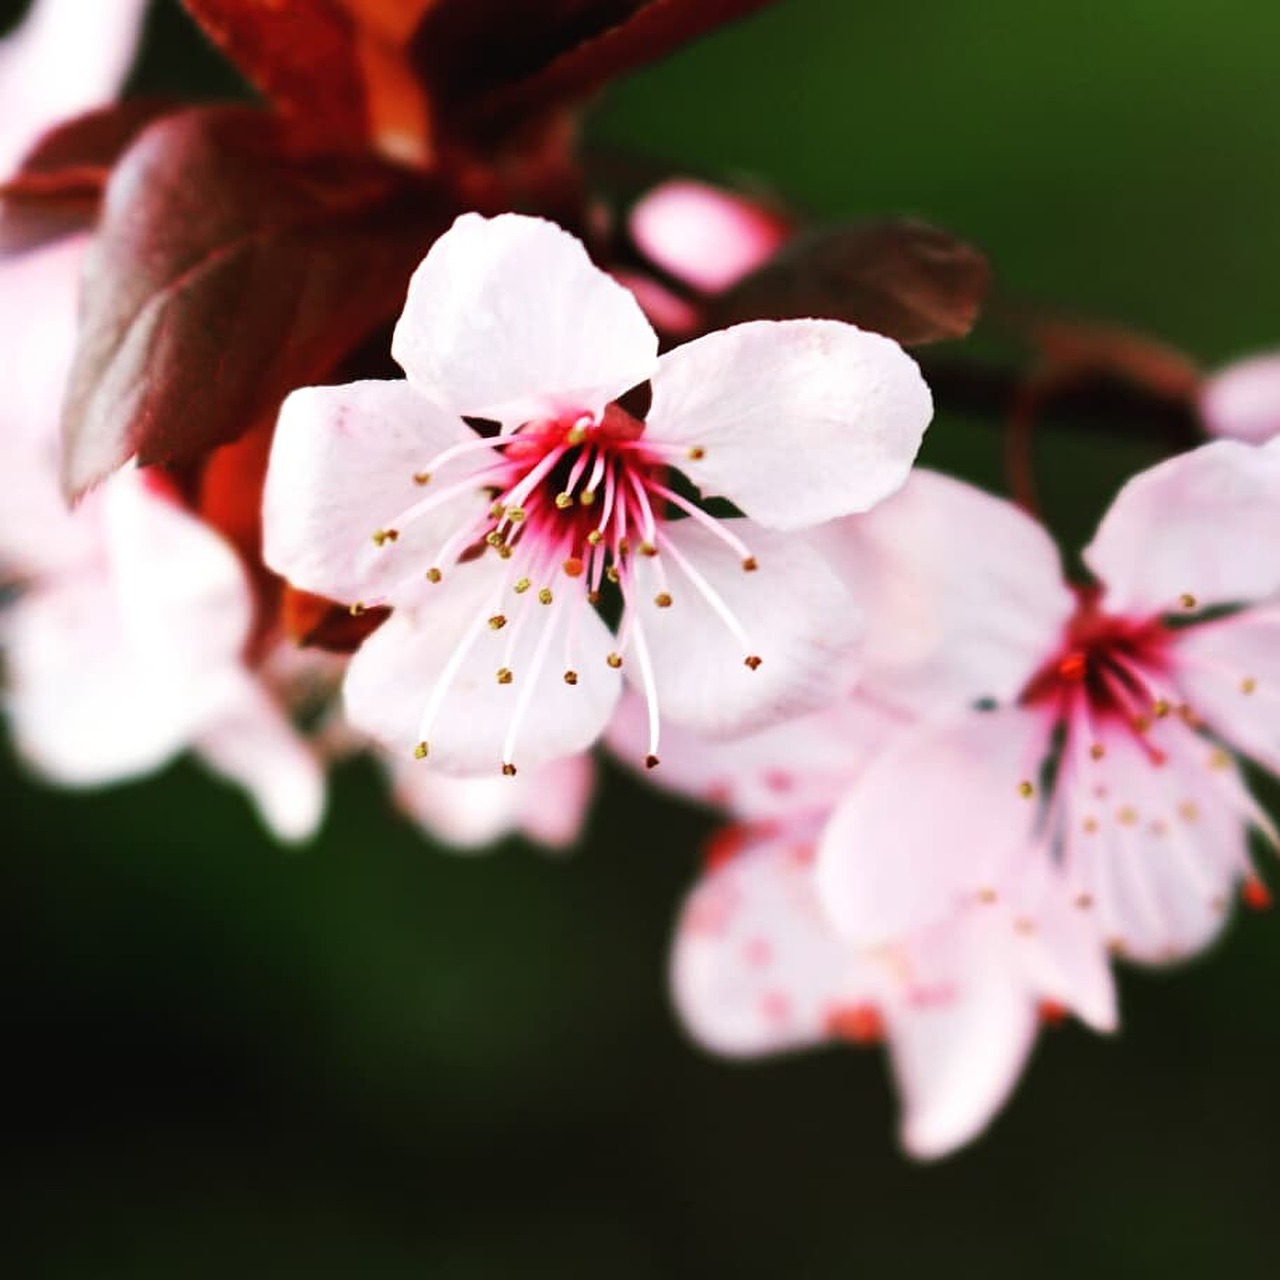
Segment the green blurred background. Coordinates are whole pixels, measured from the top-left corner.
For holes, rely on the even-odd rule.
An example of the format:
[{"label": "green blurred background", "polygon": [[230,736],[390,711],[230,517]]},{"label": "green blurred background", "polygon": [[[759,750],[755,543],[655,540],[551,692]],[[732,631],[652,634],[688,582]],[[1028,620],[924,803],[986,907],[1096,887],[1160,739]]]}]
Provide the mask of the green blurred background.
[{"label": "green blurred background", "polygon": [[[239,797],[183,764],[154,781],[97,795],[57,793],[23,777],[6,756],[3,1004],[8,1042],[12,1275],[62,1277],[278,1275],[647,1277],[920,1275],[942,1267],[989,1276],[1275,1275],[1280,1119],[1280,921],[1242,917],[1212,957],[1174,973],[1123,975],[1124,1035],[1108,1042],[1068,1028],[1046,1034],[1014,1102],[976,1147],[932,1168],[908,1164],[892,1144],[892,1105],[880,1054],[842,1050],[745,1068],[705,1058],[680,1037],[664,994],[668,926],[708,822],[609,771],[585,847],[568,861],[512,844],[479,858],[436,851],[388,811],[373,771],[353,766],[337,775],[324,835],[301,854],[272,847]],[[593,135],[705,173],[761,179],[827,216],[914,212],[970,237],[990,253],[1006,289],[1123,320],[1181,343],[1211,363],[1280,340],[1280,6],[1263,0],[1113,0],[1109,5],[792,0],[616,88],[592,117]],[[1042,482],[1061,533],[1083,538],[1120,478],[1153,455],[1143,446],[1060,429],[1046,433]],[[209,94],[233,84],[170,0],[158,0],[137,86]],[[932,428],[928,460],[983,483],[1000,485],[993,427],[944,417]]]}]

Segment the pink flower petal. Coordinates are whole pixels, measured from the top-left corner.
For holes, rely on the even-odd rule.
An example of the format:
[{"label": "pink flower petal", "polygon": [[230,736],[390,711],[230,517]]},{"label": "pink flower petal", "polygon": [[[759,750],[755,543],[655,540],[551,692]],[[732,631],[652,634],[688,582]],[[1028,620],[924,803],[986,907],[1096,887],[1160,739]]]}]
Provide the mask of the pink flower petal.
[{"label": "pink flower petal", "polygon": [[[850,654],[859,634],[860,617],[827,566],[800,537],[783,538],[742,519],[722,523],[749,547],[758,568],[745,572],[739,554],[710,530],[691,519],[666,525],[656,558],[635,558],[633,600],[628,601],[630,637],[626,647],[626,669],[633,686],[644,690],[644,652],[651,660],[657,702],[663,715],[696,731],[716,737],[749,732],[838,700],[848,690]],[[669,595],[670,605],[658,608],[657,599]]]},{"label": "pink flower petal", "polygon": [[797,529],[872,507],[898,489],[905,480],[932,414],[932,399],[915,362],[893,341],[832,320],[755,321],[706,335],[661,357],[645,438],[687,449],[678,467],[708,495],[725,496],[758,523],[780,529]]},{"label": "pink flower petal", "polygon": [[1038,1029],[1037,1008],[1019,974],[1009,963],[1008,951],[990,938],[957,937],[954,933],[947,938],[944,954],[929,956],[931,963],[919,973],[924,987],[936,976],[957,991],[951,999],[906,1001],[894,1005],[888,1017],[888,1034],[894,1078],[903,1103],[902,1146],[920,1160],[938,1158],[977,1137],[1007,1100],[1026,1063]]},{"label": "pink flower petal", "polygon": [[[532,592],[520,595],[511,591],[503,561],[486,558],[448,574],[421,610],[396,612],[353,656],[344,687],[348,717],[356,728],[408,758],[423,741],[430,750],[419,766],[462,775],[497,775],[507,763],[522,771],[588,749],[603,730],[620,692],[621,676],[606,662],[614,640],[579,591],[565,591],[551,606],[544,606]],[[487,620],[502,615],[505,624],[496,630]],[[563,677],[570,668],[577,678],[571,685]],[[504,668],[511,673],[509,682],[498,678]]]},{"label": "pink flower petal", "polygon": [[1177,634],[1178,683],[1191,707],[1221,739],[1275,773],[1280,773],[1280,610],[1274,606],[1247,610],[1206,624],[1189,627]]},{"label": "pink flower petal", "polygon": [[1161,463],[1134,477],[1120,491],[1084,554],[1085,563],[1106,586],[1105,606],[1116,613],[1175,613],[1214,605],[1251,602],[1280,590],[1280,451],[1220,440]]},{"label": "pink flower petal", "polygon": [[1199,406],[1206,430],[1211,434],[1261,444],[1280,434],[1280,354],[1273,352],[1241,360],[1222,369],[1207,380],[1201,391]]},{"label": "pink flower petal", "polygon": [[857,964],[824,918],[812,885],[812,864],[781,840],[760,842],[699,882],[682,907],[671,958],[671,979],[676,1007],[688,1031],[700,1043],[718,1053],[734,1056],[757,1055],[816,1045],[826,1038],[829,1012],[857,996],[846,979]]},{"label": "pink flower petal", "polygon": [[[1148,963],[1166,963],[1203,949],[1220,933],[1235,886],[1247,871],[1248,801],[1234,768],[1220,751],[1179,722],[1169,720],[1150,733],[1146,746],[1123,728],[1099,735],[1106,752],[1101,759],[1079,762],[1064,783],[1062,863],[1075,901],[1100,937],[1121,956]],[[1162,751],[1162,763],[1153,762],[1148,747]]]},{"label": "pink flower petal", "polygon": [[822,546],[868,615],[868,633],[862,653],[863,686],[899,705],[931,716],[990,697],[1002,703],[1014,699],[1060,642],[1062,630],[1074,607],[1074,598],[1062,579],[1057,548],[1043,528],[1012,504],[947,476],[916,469],[899,492],[866,514],[835,523],[819,533]]},{"label": "pink flower petal", "polygon": [[276,838],[293,844],[313,837],[323,817],[325,798],[325,775],[321,763],[292,726],[282,710],[246,672],[242,698],[234,702],[218,720],[198,735],[194,744],[204,764],[244,789],[253,798],[261,819]]},{"label": "pink flower petal", "polygon": [[1038,783],[1040,766],[1048,752],[1047,730],[1038,716],[1016,709],[986,713],[976,712],[902,735],[865,771],[836,810],[820,842],[818,885],[832,919],[856,943],[870,945],[914,932],[947,918],[969,900],[998,896],[1029,847],[1037,804],[1036,791],[1026,794],[1026,784]]},{"label": "pink flower petal", "polygon": [[[754,821],[812,813],[825,815],[867,764],[906,723],[902,717],[856,695],[826,710],[789,720],[765,730],[728,739],[705,739],[678,725],[662,727],[661,767],[647,773],[648,780],[664,788],[725,809],[741,820]],[[648,716],[644,700],[633,692],[624,697],[606,735],[610,748],[627,764],[638,765],[648,752]]]},{"label": "pink flower petal", "polygon": [[789,234],[782,219],[742,196],[694,180],[678,179],[661,183],[637,202],[630,215],[631,237],[649,260],[673,276],[707,293],[720,292],[768,260]]},{"label": "pink flower petal", "polygon": [[442,412],[402,381],[365,381],[338,387],[309,387],[294,392],[285,401],[274,438],[264,497],[264,557],[267,564],[300,588],[347,603],[415,596],[434,557],[469,510],[487,505],[480,479],[443,505],[403,520],[412,509],[478,472],[489,456],[485,451],[466,453],[437,468],[432,461],[447,449],[479,439],[462,420]]},{"label": "pink flower petal", "polygon": [[83,0],[36,0],[23,25],[0,44],[0,172],[10,172],[42,132],[65,119],[104,104],[116,96],[132,62],[148,0],[113,0],[109,3],[86,4]]},{"label": "pink flower petal", "polygon": [[462,215],[432,248],[411,279],[407,303],[394,333],[392,353],[421,393],[454,413],[496,418],[512,428],[526,420],[566,413],[599,412],[608,401],[652,376],[658,341],[632,294],[592,264],[580,241],[551,222],[510,213],[487,219],[474,213]]}]

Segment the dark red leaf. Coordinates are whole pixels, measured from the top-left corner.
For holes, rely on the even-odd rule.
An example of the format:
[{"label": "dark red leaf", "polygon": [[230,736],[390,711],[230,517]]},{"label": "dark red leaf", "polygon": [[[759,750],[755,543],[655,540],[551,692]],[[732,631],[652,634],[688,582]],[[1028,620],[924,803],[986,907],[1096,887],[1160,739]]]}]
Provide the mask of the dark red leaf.
[{"label": "dark red leaf", "polygon": [[334,147],[360,147],[369,134],[363,76],[355,47],[355,20],[336,0],[311,0],[306,4],[282,4],[277,0],[182,0],[192,16],[253,85],[284,113],[297,117],[320,138],[328,138]]},{"label": "dark red leaf", "polygon": [[0,186],[0,254],[21,252],[68,233],[87,228],[94,220],[110,168],[143,128],[174,109],[172,102],[152,99],[141,99],[115,104],[69,120],[44,135],[22,161],[15,174]]},{"label": "dark red leaf", "polygon": [[366,159],[323,157],[301,148],[285,121],[252,108],[186,111],[149,128],[116,167],[107,188],[99,231],[86,270],[80,343],[72,371],[65,420],[65,484],[78,493],[135,453],[142,462],[189,462],[241,434],[271,413],[289,388],[323,378],[350,348],[399,309],[413,268],[442,228],[450,211],[434,188],[396,168]]},{"label": "dark red leaf", "polygon": [[304,592],[285,583],[281,603],[281,622],[285,635],[302,647],[318,648],[338,653],[351,653],[390,616],[390,608],[378,607],[353,613],[349,607],[316,595]]},{"label": "dark red leaf", "polygon": [[406,59],[407,42],[430,0],[311,0],[306,4],[282,3],[278,0],[184,0],[184,4],[210,37],[277,109],[294,120],[298,130],[332,150],[375,148],[420,162],[429,155],[427,103]]},{"label": "dark red leaf", "polygon": [[[557,5],[525,0],[520,4],[474,3],[470,0],[446,0],[426,15],[417,46],[429,63],[429,81],[446,104],[455,98],[471,125],[489,133],[515,127],[558,106],[577,103],[616,78],[662,58],[698,38],[770,4],[776,0],[596,0],[561,0]],[[460,41],[445,41],[442,48],[433,48],[433,19],[442,26],[452,12],[454,22],[465,5],[472,32],[485,39],[479,58],[462,47],[460,66],[473,68],[465,84],[455,69],[449,81],[449,49]],[[484,29],[476,11],[496,8],[503,13]]]},{"label": "dark red leaf", "polygon": [[710,303],[709,320],[713,328],[750,319],[824,317],[845,320],[912,346],[965,336],[975,323],[988,288],[990,272],[987,260],[977,249],[949,233],[920,222],[907,220],[819,230],[804,234],[787,243],[770,262]]}]

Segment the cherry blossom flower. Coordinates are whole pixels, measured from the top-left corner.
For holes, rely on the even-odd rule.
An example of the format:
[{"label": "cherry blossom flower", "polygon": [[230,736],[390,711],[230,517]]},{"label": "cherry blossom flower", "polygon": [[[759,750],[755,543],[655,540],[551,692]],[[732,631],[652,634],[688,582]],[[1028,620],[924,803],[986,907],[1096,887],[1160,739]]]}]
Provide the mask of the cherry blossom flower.
[{"label": "cherry blossom flower", "polygon": [[[658,358],[656,338],[630,293],[592,265],[579,242],[549,222],[523,217],[468,214],[437,242],[415,274],[392,347],[409,380],[302,389],[289,396],[280,416],[265,496],[265,559],[298,587],[362,608],[389,603],[396,611],[354,655],[346,684],[347,712],[358,729],[453,773],[505,772],[580,752],[600,736],[627,675],[643,693],[651,720],[646,756],[656,764],[663,716],[718,734],[742,732],[819,705],[831,692],[830,675],[856,637],[856,611],[802,530],[873,506],[902,485],[932,409],[916,364],[889,340],[830,321],[757,322],[709,335]],[[690,495],[729,498],[744,515],[719,519]],[[653,401],[644,415],[618,398],[650,381]],[[614,632],[596,606],[617,611]]]},{"label": "cherry blossom flower", "polygon": [[1199,411],[1206,430],[1212,435],[1233,438],[1255,443],[1264,443],[1280,434],[1280,354],[1271,352],[1236,361],[1217,372],[1205,381],[1199,397]]},{"label": "cherry blossom flower", "polygon": [[1026,1061],[1042,1018],[1072,1012],[1099,1031],[1115,1025],[1114,995],[1104,953],[1043,859],[1029,860],[995,907],[968,906],[920,931],[865,949],[850,943],[833,925],[816,890],[813,844],[788,827],[779,833],[747,838],[744,848],[708,872],[690,894],[681,912],[672,959],[672,981],[677,1007],[690,1033],[710,1050],[732,1056],[753,1056],[809,1048],[829,1041],[886,1042],[903,1111],[901,1141],[918,1158],[936,1158],[973,1139],[1006,1101]]},{"label": "cherry blossom flower", "polygon": [[[831,914],[849,939],[867,945],[913,933],[976,903],[998,902],[1011,878],[1042,848],[1059,865],[1076,908],[1116,952],[1144,962],[1163,962],[1194,952],[1217,935],[1236,886],[1257,901],[1266,893],[1250,871],[1249,829],[1272,830],[1243,785],[1235,753],[1280,771],[1280,449],[1220,441],[1160,464],[1126,483],[1083,556],[1098,585],[1068,589],[1054,566],[1038,587],[1053,549],[1042,529],[992,497],[955,488],[950,497],[973,510],[966,527],[980,532],[997,506],[1003,523],[1020,522],[1021,534],[977,544],[950,567],[952,589],[933,610],[944,623],[919,658],[922,687],[933,697],[948,686],[948,626],[965,633],[960,606],[993,615],[997,631],[1039,642],[986,653],[981,665],[959,664],[968,691],[988,698],[974,709],[911,730],[882,753],[840,804],[822,836],[818,883]],[[898,590],[909,592],[942,561],[937,532],[924,523],[916,545],[901,531]],[[988,588],[1001,575],[1010,588],[998,594]]]}]

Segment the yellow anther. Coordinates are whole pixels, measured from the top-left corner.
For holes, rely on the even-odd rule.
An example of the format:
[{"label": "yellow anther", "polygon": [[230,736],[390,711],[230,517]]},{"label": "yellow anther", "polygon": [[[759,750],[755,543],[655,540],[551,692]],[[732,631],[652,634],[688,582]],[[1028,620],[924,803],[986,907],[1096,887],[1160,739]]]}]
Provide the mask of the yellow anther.
[{"label": "yellow anther", "polygon": [[1214,750],[1209,760],[1209,765],[1212,769],[1221,771],[1230,767],[1231,761],[1231,756],[1224,750],[1219,748]]},{"label": "yellow anther", "polygon": [[566,443],[570,445],[580,445],[587,439],[587,429],[583,426],[579,425],[575,425],[568,430],[565,437]]},{"label": "yellow anther", "polygon": [[419,742],[415,747],[413,753],[415,758],[419,760],[426,759],[429,754],[429,745],[425,740]]},{"label": "yellow anther", "polygon": [[638,550],[640,555],[650,558],[658,556],[658,548],[653,544],[647,541],[639,543]]},{"label": "yellow anther", "polygon": [[670,594],[665,592],[661,592],[654,596],[654,604],[660,608],[669,608],[672,604],[672,598]]},{"label": "yellow anther", "polygon": [[501,520],[506,512],[506,509],[500,501],[495,501],[491,506],[489,510],[490,519]]},{"label": "yellow anther", "polygon": [[617,669],[621,667],[623,662],[622,656],[615,652],[609,654],[606,659],[607,664],[613,669]]},{"label": "yellow anther", "polygon": [[1246,677],[1241,682],[1240,688],[1242,693],[1246,695],[1250,695],[1256,690],[1257,684],[1257,680],[1251,677]]},{"label": "yellow anther", "polygon": [[1117,820],[1121,825],[1128,826],[1135,825],[1138,819],[1137,811],[1131,806],[1123,806],[1117,812]]},{"label": "yellow anther", "polygon": [[506,512],[506,518],[513,523],[520,523],[525,519],[526,513],[524,509],[520,507],[509,507]]},{"label": "yellow anther", "polygon": [[495,530],[487,534],[484,540],[488,545],[495,548],[501,546],[504,540],[500,533]]},{"label": "yellow anther", "polygon": [[439,583],[442,579],[442,573],[440,569],[436,567],[432,567],[427,570],[425,575],[428,581],[432,583]]},{"label": "yellow anther", "polygon": [[362,615],[366,612],[366,606],[360,602],[354,602],[349,607],[348,611],[351,617],[358,617]]},{"label": "yellow anther", "polygon": [[511,684],[513,680],[513,673],[509,668],[503,667],[497,671],[496,676],[497,683],[504,685]]},{"label": "yellow anther", "polygon": [[376,530],[372,535],[372,540],[376,546],[381,547],[389,543],[393,543],[398,539],[399,535],[398,531],[392,528]]},{"label": "yellow anther", "polygon": [[611,564],[606,567],[605,575],[610,582],[616,584],[620,582],[620,572],[616,565]]},{"label": "yellow anther", "polygon": [[541,604],[546,605],[550,605],[553,600],[553,594],[550,588],[544,587],[538,590],[538,599]]},{"label": "yellow anther", "polygon": [[1024,798],[1030,798],[1034,793],[1034,785],[1028,780],[1024,780],[1018,783],[1018,792]]},{"label": "yellow anther", "polygon": [[604,534],[598,529],[593,529],[586,535],[586,541],[593,547],[601,544],[604,540]]},{"label": "yellow anther", "polygon": [[1193,801],[1184,801],[1178,807],[1178,816],[1188,823],[1194,823],[1198,820],[1199,814],[1198,806]]},{"label": "yellow anther", "polygon": [[1183,593],[1180,597],[1180,603],[1184,609],[1194,609],[1197,604],[1197,600],[1195,596],[1189,593]]},{"label": "yellow anther", "polygon": [[554,500],[554,505],[561,510],[566,510],[572,506],[574,500],[571,494],[567,492],[562,492],[557,494]]},{"label": "yellow anther", "polygon": [[499,630],[506,626],[507,622],[507,618],[503,615],[499,613],[491,616],[488,621],[489,627],[494,630]]},{"label": "yellow anther", "polygon": [[705,449],[700,446],[692,446],[687,451],[687,458],[692,461],[697,461],[702,460],[705,456]]},{"label": "yellow anther", "polygon": [[1171,707],[1168,701],[1164,699],[1157,699],[1153,705],[1153,712],[1157,718],[1166,718],[1170,712]]},{"label": "yellow anther", "polygon": [[1101,760],[1106,754],[1105,746],[1101,743],[1094,743],[1090,748],[1090,755],[1093,760]]},{"label": "yellow anther", "polygon": [[531,583],[530,579],[526,577],[521,577],[514,585],[514,591],[518,594],[522,594],[529,590]]},{"label": "yellow anther", "polygon": [[579,496],[579,503],[583,506],[590,506],[595,503],[597,496],[596,491],[588,489],[583,491]]},{"label": "yellow anther", "polygon": [[504,543],[495,549],[498,557],[502,560],[508,560],[513,556],[513,551],[511,547]]}]

